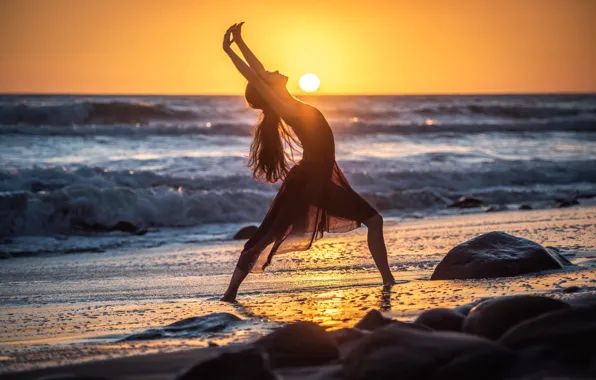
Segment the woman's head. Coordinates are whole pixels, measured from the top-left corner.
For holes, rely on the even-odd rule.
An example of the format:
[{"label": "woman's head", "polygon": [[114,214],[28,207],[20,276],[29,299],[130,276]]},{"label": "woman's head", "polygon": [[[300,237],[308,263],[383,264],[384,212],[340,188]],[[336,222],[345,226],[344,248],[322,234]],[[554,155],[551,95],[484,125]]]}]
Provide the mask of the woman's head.
[{"label": "woman's head", "polygon": [[245,92],[245,97],[248,104],[251,108],[263,110],[259,122],[254,130],[254,139],[251,145],[249,156],[249,165],[252,169],[255,178],[261,178],[269,182],[275,182],[284,178],[289,170],[289,166],[287,160],[287,155],[284,149],[284,141],[293,149],[291,141],[295,141],[282,121],[280,117],[270,106],[255,87],[248,83]]}]

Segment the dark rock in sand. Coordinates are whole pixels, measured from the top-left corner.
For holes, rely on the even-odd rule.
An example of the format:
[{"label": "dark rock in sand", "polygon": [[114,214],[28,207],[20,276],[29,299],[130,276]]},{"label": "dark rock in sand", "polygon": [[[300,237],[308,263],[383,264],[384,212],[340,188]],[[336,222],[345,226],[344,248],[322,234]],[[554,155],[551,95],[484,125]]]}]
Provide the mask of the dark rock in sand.
[{"label": "dark rock in sand", "polygon": [[256,341],[255,345],[261,348],[268,354],[271,365],[275,368],[283,367],[310,366],[322,365],[339,358],[339,352],[337,344],[334,340],[323,328],[312,322],[298,322],[293,324],[287,325]]},{"label": "dark rock in sand", "polygon": [[452,208],[475,208],[480,207],[483,205],[483,201],[481,199],[473,197],[466,196],[463,196],[447,207]]},{"label": "dark rock in sand", "polygon": [[490,378],[490,375],[498,375],[499,371],[513,361],[514,355],[507,349],[493,342],[480,337],[459,333],[434,331],[427,332],[405,327],[399,324],[393,324],[377,330],[363,338],[361,342],[344,360],[344,373],[347,380],[396,380],[421,379]]},{"label": "dark rock in sand", "polygon": [[574,205],[578,205],[580,203],[575,199],[557,199],[557,207],[559,208],[563,208],[570,207]]},{"label": "dark rock in sand", "polygon": [[215,379],[238,380],[275,380],[279,378],[274,374],[270,368],[266,358],[260,350],[255,348],[250,348],[235,352],[225,352],[213,357],[200,362],[178,376],[174,380],[211,380]]},{"label": "dark rock in sand", "polygon": [[386,318],[377,310],[370,310],[354,327],[358,329],[367,330],[374,330],[380,327],[385,326],[389,324],[396,323],[393,319]]},{"label": "dark rock in sand", "polygon": [[538,316],[542,314],[570,307],[564,302],[551,298],[540,296],[525,295],[515,296],[501,297],[485,301],[474,308],[466,318],[463,324],[463,331],[467,333],[473,334],[496,340],[512,327],[524,321]]},{"label": "dark rock in sand", "polygon": [[467,316],[474,307],[490,298],[482,298],[472,302],[453,308],[453,311],[462,315]]},{"label": "dark rock in sand", "polygon": [[506,206],[502,205],[491,205],[483,208],[484,212],[490,212],[505,211],[509,209]]},{"label": "dark rock in sand", "polygon": [[555,250],[546,249],[538,243],[502,232],[491,232],[479,236],[463,243],[451,249],[435,269],[430,280],[467,279],[505,277],[509,277],[546,270],[559,269],[571,263]]},{"label": "dark rock in sand", "polygon": [[576,286],[570,286],[563,289],[564,294],[565,293],[575,293],[580,291],[581,289],[580,287]]},{"label": "dark rock in sand", "polygon": [[589,366],[596,352],[596,307],[588,306],[589,307],[568,308],[541,315],[535,318],[527,320],[511,328],[500,338],[499,342],[504,345],[513,349],[521,349],[532,346],[553,347],[568,360],[578,365]]},{"label": "dark rock in sand", "polygon": [[354,328],[342,328],[342,329],[331,331],[328,333],[337,344],[342,344],[353,341],[358,340],[365,336],[365,333],[361,330]]},{"label": "dark rock in sand", "polygon": [[465,316],[450,309],[440,308],[425,311],[416,319],[415,323],[426,326],[434,330],[445,331],[461,331]]},{"label": "dark rock in sand", "polygon": [[234,236],[233,239],[238,240],[247,240],[251,238],[256,232],[259,228],[255,226],[247,226],[238,231]]},{"label": "dark rock in sand", "polygon": [[156,339],[176,337],[176,336],[200,333],[209,333],[221,331],[235,323],[243,321],[238,317],[229,313],[214,313],[197,317],[186,318],[161,328],[150,329],[140,333],[133,334],[121,340],[122,341],[147,340]]},{"label": "dark rock in sand", "polygon": [[523,204],[521,205],[520,205],[518,209],[521,210],[530,210],[534,209],[529,205]]}]

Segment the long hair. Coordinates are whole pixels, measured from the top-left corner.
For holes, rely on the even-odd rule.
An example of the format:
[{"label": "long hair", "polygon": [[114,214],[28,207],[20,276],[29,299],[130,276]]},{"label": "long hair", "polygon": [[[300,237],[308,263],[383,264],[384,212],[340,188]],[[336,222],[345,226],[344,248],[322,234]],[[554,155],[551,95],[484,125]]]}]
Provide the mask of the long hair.
[{"label": "long hair", "polygon": [[[300,145],[281,118],[272,108],[253,85],[248,84],[245,91],[245,97],[248,104],[251,108],[262,110],[259,121],[254,130],[254,138],[250,148],[248,165],[252,170],[255,179],[262,179],[270,183],[285,179],[286,175],[290,170],[289,162],[293,162],[294,145]],[[289,154],[285,149],[286,144],[289,149]]]}]

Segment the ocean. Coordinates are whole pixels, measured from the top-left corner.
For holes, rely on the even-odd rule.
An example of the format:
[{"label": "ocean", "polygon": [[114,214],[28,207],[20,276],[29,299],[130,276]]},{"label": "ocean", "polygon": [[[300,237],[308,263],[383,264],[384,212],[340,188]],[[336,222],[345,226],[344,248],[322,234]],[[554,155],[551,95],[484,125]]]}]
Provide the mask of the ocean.
[{"label": "ocean", "polygon": [[[0,233],[5,257],[86,252],[105,252],[113,249],[154,247],[170,244],[195,244],[215,240],[228,240],[242,225],[258,225],[280,185],[256,182],[246,165],[252,130],[259,112],[249,109],[241,96],[126,96],[2,95],[0,101]],[[447,206],[463,195],[478,197],[486,204],[514,210],[525,204],[536,209],[557,207],[557,200],[571,200],[596,193],[596,95],[569,94],[565,95],[371,96],[314,96],[301,98],[319,108],[327,118],[335,134],[337,161],[355,189],[385,216],[394,221],[455,213],[482,212],[482,208],[463,210]],[[111,230],[120,223],[148,232],[141,236]]]}]

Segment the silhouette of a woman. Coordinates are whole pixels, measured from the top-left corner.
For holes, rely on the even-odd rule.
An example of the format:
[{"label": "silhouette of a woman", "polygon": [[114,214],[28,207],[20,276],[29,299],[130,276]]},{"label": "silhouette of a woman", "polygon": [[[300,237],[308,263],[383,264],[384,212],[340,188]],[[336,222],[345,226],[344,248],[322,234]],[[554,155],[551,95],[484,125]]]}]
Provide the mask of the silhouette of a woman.
[{"label": "silhouette of a woman", "polygon": [[[260,121],[256,127],[249,160],[254,176],[272,183],[283,179],[283,183],[266,216],[255,234],[245,245],[233,274],[228,288],[223,297],[222,301],[234,301],[239,287],[249,272],[263,271],[275,254],[309,249],[314,241],[322,237],[324,232],[348,232],[365,224],[368,229],[368,246],[377,267],[381,274],[384,285],[393,285],[395,281],[389,268],[383,233],[383,220],[380,214],[353,190],[335,160],[335,147],[333,134],[325,118],[318,109],[293,97],[286,88],[288,78],[277,71],[273,72],[267,71],[243,41],[240,23],[230,27],[224,35],[223,48],[239,71],[248,81],[245,94],[248,104],[253,108],[262,110]],[[283,144],[291,146],[298,145],[302,147],[302,159],[290,168],[289,158]],[[245,63],[230,47],[235,42],[248,63]]]}]

